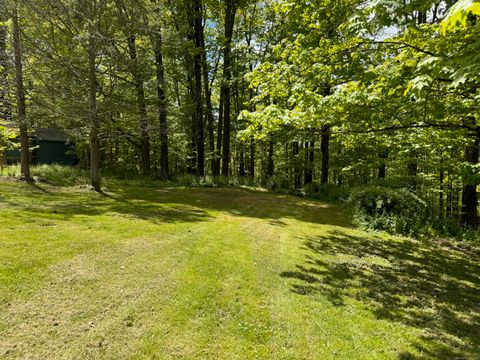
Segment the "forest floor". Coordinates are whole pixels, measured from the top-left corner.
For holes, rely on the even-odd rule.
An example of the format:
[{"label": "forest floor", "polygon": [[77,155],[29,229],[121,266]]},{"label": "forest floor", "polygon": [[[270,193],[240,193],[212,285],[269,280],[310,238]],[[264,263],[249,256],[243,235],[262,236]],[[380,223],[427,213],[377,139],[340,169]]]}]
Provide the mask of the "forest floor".
[{"label": "forest floor", "polygon": [[340,209],[332,205],[300,198],[244,189],[220,188],[186,188],[139,182],[112,183],[105,194],[97,194],[81,186],[30,185],[9,181],[0,181],[0,358],[63,359],[331,359],[477,359],[480,352],[480,251],[443,241],[425,242],[354,230]]}]

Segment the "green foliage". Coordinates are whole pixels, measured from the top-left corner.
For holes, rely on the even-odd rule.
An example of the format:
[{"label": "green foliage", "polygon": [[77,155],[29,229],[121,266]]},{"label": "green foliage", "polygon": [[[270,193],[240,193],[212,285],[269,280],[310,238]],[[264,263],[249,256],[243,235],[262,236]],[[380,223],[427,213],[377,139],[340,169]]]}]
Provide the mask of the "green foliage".
[{"label": "green foliage", "polygon": [[0,163],[2,163],[3,157],[3,153],[7,150],[13,149],[14,148],[18,146],[18,145],[14,143],[15,138],[18,136],[17,131],[11,130],[13,129],[6,127],[0,120]]},{"label": "green foliage", "polygon": [[405,189],[394,189],[383,187],[376,187],[372,186],[354,191],[350,196],[347,203],[352,211],[354,221],[357,225],[368,229],[379,230],[383,230],[393,234],[418,235],[418,231],[425,225],[425,202],[413,193]]},{"label": "green foliage", "polygon": [[283,193],[292,191],[291,190],[291,182],[283,176],[272,176],[265,180],[265,187],[270,190],[272,191],[283,192]]},{"label": "green foliage", "polygon": [[450,30],[457,26],[465,26],[476,16],[480,16],[480,1],[476,0],[458,0],[450,9],[446,17],[442,22],[442,26],[443,30]]},{"label": "green foliage", "polygon": [[[57,186],[71,186],[88,184],[89,181],[88,172],[84,169],[77,167],[66,166],[54,164],[49,165],[36,165],[31,167],[31,173],[35,181],[42,183],[48,183]],[[20,176],[20,165],[13,165],[11,166],[6,166],[0,174],[2,176],[16,178]]]},{"label": "green foliage", "polygon": [[349,188],[333,184],[328,184],[322,185],[315,181],[314,183],[307,185],[304,190],[306,196],[312,198],[320,200],[324,200],[336,202],[342,202],[348,199],[350,190]]}]

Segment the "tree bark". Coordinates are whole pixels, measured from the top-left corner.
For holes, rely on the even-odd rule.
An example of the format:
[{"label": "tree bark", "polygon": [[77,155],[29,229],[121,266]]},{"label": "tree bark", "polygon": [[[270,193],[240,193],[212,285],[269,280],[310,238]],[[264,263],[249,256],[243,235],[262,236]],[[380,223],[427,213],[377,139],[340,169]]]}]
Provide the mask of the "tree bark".
[{"label": "tree bark", "polygon": [[251,136],[250,141],[250,149],[249,168],[249,176],[253,181],[255,177],[255,160],[256,150],[255,141],[253,136]]},{"label": "tree bark", "polygon": [[389,153],[390,152],[386,149],[382,151],[381,151],[379,155],[380,160],[380,164],[378,170],[378,178],[381,179],[385,179],[386,177],[386,161],[388,157]]},{"label": "tree bark", "polygon": [[315,142],[307,142],[309,141],[305,142],[305,152],[306,150],[305,157],[306,162],[305,169],[305,180],[304,178],[305,185],[310,184],[313,182],[313,178],[314,156],[314,146]]},{"label": "tree bark", "polygon": [[21,42],[17,3],[15,3],[13,11],[13,42],[15,63],[16,75],[16,83],[18,122],[20,136],[21,152],[21,176],[26,181],[32,181],[30,173],[30,155],[28,131],[28,125],[26,113],[26,105],[25,92],[23,80],[22,47]]},{"label": "tree bark", "polygon": [[169,176],[169,158],[168,135],[167,108],[167,102],[165,92],[165,72],[163,58],[163,48],[162,30],[160,26],[158,26],[154,35],[154,47],[156,70],[156,82],[158,103],[160,132],[160,178],[163,180],[167,180]]},{"label": "tree bark", "polygon": [[417,155],[418,157],[418,152],[414,150],[414,155],[413,153],[412,157],[407,165],[407,173],[411,186],[415,191],[417,187],[417,180],[418,164],[416,158]]},{"label": "tree bark", "polygon": [[202,54],[202,63],[203,81],[205,101],[206,109],[205,108],[206,113],[205,115],[207,123],[208,139],[208,146],[210,159],[210,163],[212,175],[214,175],[218,172],[216,169],[217,164],[215,150],[214,125],[214,119],[212,101],[212,94],[210,86],[209,69],[206,51],[205,39],[204,32],[204,28],[202,25],[200,33],[201,48]]},{"label": "tree bark", "polygon": [[240,177],[244,177],[246,176],[245,165],[245,144],[242,142],[241,141],[240,147],[240,151],[239,158],[240,156],[239,163],[239,175]]},{"label": "tree bark", "polygon": [[196,136],[197,162],[196,173],[197,177],[203,177],[205,174],[204,166],[205,158],[205,143],[203,113],[202,90],[202,39],[201,32],[203,32],[202,17],[202,9],[200,0],[193,0],[193,5],[194,21],[193,25],[194,29],[194,41],[196,49],[194,56],[194,75],[195,85],[194,89]]},{"label": "tree bark", "polygon": [[225,36],[224,55],[223,82],[222,86],[224,95],[224,106],[223,110],[224,114],[223,119],[224,123],[223,136],[222,170],[222,175],[228,177],[229,173],[230,157],[230,140],[231,118],[231,84],[230,84],[232,76],[231,71],[231,47],[236,13],[238,6],[237,0],[225,0]]},{"label": "tree bark", "polygon": [[223,119],[224,99],[224,95],[223,88],[222,86],[221,91],[219,105],[219,115],[217,133],[217,142],[215,158],[216,162],[214,176],[219,176],[220,174],[222,153],[223,141],[223,123],[224,123]]},{"label": "tree bark", "polygon": [[91,185],[96,191],[100,192],[100,161],[99,140],[98,136],[99,128],[99,121],[97,111],[97,102],[96,95],[97,91],[96,68],[96,44],[94,31],[91,27],[90,31],[88,47],[88,69],[89,91],[89,109],[90,131],[90,167]]},{"label": "tree bark", "polygon": [[140,140],[141,162],[141,171],[143,175],[149,175],[151,166],[150,151],[150,140],[148,120],[146,107],[145,96],[144,81],[139,68],[137,51],[136,40],[136,36],[133,34],[129,34],[127,40],[131,64],[130,68],[133,76],[137,94],[137,103],[139,118],[139,124],[141,137]]},{"label": "tree bark", "polygon": [[6,7],[5,0],[0,0],[0,21],[2,24],[0,24],[0,119],[7,121],[11,121],[11,105],[8,98],[9,89],[8,78],[8,74],[10,67],[10,61],[7,52],[7,26],[3,24],[9,19],[8,18],[7,11]]},{"label": "tree bark", "polygon": [[272,139],[269,140],[267,167],[266,176],[268,179],[274,175],[274,162],[273,158],[274,152],[274,144]]},{"label": "tree bark", "polygon": [[[476,175],[473,171],[464,178],[462,197],[462,213],[461,220],[463,225],[467,227],[474,228],[478,227],[479,223],[478,212],[478,199],[477,190],[478,182],[472,179]],[[476,131],[474,143],[465,147],[464,154],[464,160],[469,164],[473,166],[477,165],[479,160],[480,132],[480,126]]]},{"label": "tree bark", "polygon": [[444,221],[445,217],[445,213],[444,192],[444,178],[445,178],[443,162],[443,157],[441,160],[439,175],[440,190],[439,193],[439,221],[441,225]]},{"label": "tree bark", "polygon": [[330,156],[329,152],[330,144],[330,136],[331,138],[330,129],[330,125],[324,125],[322,129],[321,142],[322,163],[321,172],[321,184],[324,185],[328,184],[329,178],[329,168]]},{"label": "tree bark", "polygon": [[298,141],[294,141],[292,145],[292,149],[294,173],[294,185],[295,189],[297,189],[301,187],[301,170],[299,162],[300,161],[298,157],[299,153],[299,143]]}]

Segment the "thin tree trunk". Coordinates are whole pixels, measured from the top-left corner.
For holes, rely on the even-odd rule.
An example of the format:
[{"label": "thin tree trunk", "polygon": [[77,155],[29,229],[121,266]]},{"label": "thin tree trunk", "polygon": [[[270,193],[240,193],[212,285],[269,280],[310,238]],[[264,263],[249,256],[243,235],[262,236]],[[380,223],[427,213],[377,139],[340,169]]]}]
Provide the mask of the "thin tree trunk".
[{"label": "thin tree trunk", "polygon": [[412,189],[416,190],[417,188],[417,180],[418,164],[417,159],[418,155],[419,155],[417,150],[414,150],[410,156],[411,157],[408,164],[407,165],[407,175]]},{"label": "thin tree trunk", "polygon": [[220,96],[219,107],[219,116],[217,134],[217,143],[215,159],[216,160],[215,171],[214,176],[219,176],[220,174],[221,156],[223,144],[223,120],[224,96],[223,87],[222,87]]},{"label": "thin tree trunk", "polygon": [[127,41],[131,63],[131,70],[134,80],[137,93],[137,103],[139,118],[139,124],[141,137],[140,141],[141,161],[141,170],[143,175],[149,175],[151,167],[150,150],[150,140],[149,129],[145,97],[144,81],[140,73],[138,61],[136,42],[136,36],[133,34],[129,34]]},{"label": "thin tree trunk", "polygon": [[389,151],[387,150],[382,150],[379,156],[380,160],[380,164],[378,170],[378,178],[381,179],[385,179],[386,177],[386,161],[388,157],[389,153]]},{"label": "thin tree trunk", "polygon": [[196,171],[197,177],[203,177],[205,174],[204,166],[205,158],[205,149],[204,128],[203,113],[202,90],[202,39],[201,32],[203,31],[202,18],[202,9],[200,0],[193,0],[194,24],[193,22],[194,32],[194,40],[196,48],[194,56],[194,73],[195,85],[194,89],[196,134],[197,164]]},{"label": "thin tree trunk", "polygon": [[249,176],[253,181],[255,177],[255,160],[256,150],[255,141],[253,136],[251,136],[250,141],[250,149],[249,168]]},{"label": "thin tree trunk", "polygon": [[439,195],[439,221],[441,225],[444,222],[445,216],[444,192],[444,172],[443,159],[442,157],[440,166],[439,177],[440,188]]},{"label": "thin tree trunk", "polygon": [[5,0],[0,0],[0,70],[0,119],[7,121],[11,121],[11,104],[9,103],[8,96],[9,90],[8,75],[10,67],[10,61],[7,52],[7,27],[5,24],[8,19],[7,11],[6,7]]},{"label": "thin tree trunk", "polygon": [[315,142],[305,142],[305,152],[306,150],[305,157],[306,162],[305,171],[305,185],[310,184],[313,182],[313,178],[314,156],[314,146]]},{"label": "thin tree trunk", "polygon": [[30,152],[29,147],[28,126],[26,114],[26,106],[25,93],[23,81],[22,47],[21,43],[17,4],[15,3],[13,11],[13,42],[15,63],[16,75],[17,104],[18,108],[18,123],[20,135],[21,151],[21,176],[26,181],[32,181],[30,173]]},{"label": "thin tree trunk", "polygon": [[241,142],[240,147],[240,152],[239,157],[240,155],[239,164],[239,176],[241,177],[245,177],[246,174],[245,169],[245,146],[243,142]]},{"label": "thin tree trunk", "polygon": [[224,110],[223,108],[224,115],[223,119],[224,123],[223,140],[222,167],[222,175],[228,177],[229,173],[230,155],[231,150],[230,145],[231,115],[231,84],[230,84],[232,76],[231,71],[231,47],[236,13],[238,5],[237,0],[225,0],[225,34],[224,57],[224,68],[223,73],[224,77],[222,86],[224,95]]},{"label": "thin tree trunk", "polygon": [[160,136],[160,178],[163,180],[167,180],[169,176],[169,158],[168,135],[167,108],[167,104],[165,92],[165,73],[162,46],[163,48],[162,30],[160,26],[158,26],[154,35],[154,48],[156,68],[156,76],[157,84],[156,82],[159,114]]},{"label": "thin tree trunk", "polygon": [[96,71],[96,46],[95,35],[92,28],[90,29],[88,49],[88,61],[89,69],[88,73],[89,85],[89,109],[90,131],[90,168],[91,184],[94,189],[99,192],[100,190],[100,163],[99,140],[98,136],[99,128],[99,123],[97,111],[97,103],[96,94],[97,90]]},{"label": "thin tree trunk", "polygon": [[321,142],[322,163],[321,172],[321,184],[324,185],[328,184],[329,178],[329,171],[330,153],[329,155],[330,147],[330,125],[324,125],[322,129]]},{"label": "thin tree trunk", "polygon": [[[472,171],[464,180],[462,196],[462,213],[461,220],[463,225],[467,227],[475,228],[479,226],[478,208],[477,182],[473,179],[476,174]],[[479,159],[480,133],[480,126],[476,131],[474,143],[465,147],[464,156],[465,161],[472,166],[478,165]]]},{"label": "thin tree trunk", "polygon": [[214,133],[214,119],[212,102],[211,97],[212,97],[210,85],[209,72],[208,60],[207,60],[205,40],[204,32],[204,28],[202,25],[201,29],[200,34],[202,57],[202,63],[203,81],[206,110],[206,114],[208,137],[208,146],[210,159],[210,163],[212,175],[216,175],[217,172],[216,167],[215,142]]},{"label": "thin tree trunk", "polygon": [[293,147],[293,151],[292,153],[293,157],[294,175],[294,185],[295,189],[297,189],[301,187],[301,172],[298,155],[299,155],[299,143],[298,141],[294,141],[292,147]]},{"label": "thin tree trunk", "polygon": [[272,139],[269,140],[267,166],[266,177],[269,178],[273,176],[274,174],[274,162],[273,158],[274,152],[274,144]]}]

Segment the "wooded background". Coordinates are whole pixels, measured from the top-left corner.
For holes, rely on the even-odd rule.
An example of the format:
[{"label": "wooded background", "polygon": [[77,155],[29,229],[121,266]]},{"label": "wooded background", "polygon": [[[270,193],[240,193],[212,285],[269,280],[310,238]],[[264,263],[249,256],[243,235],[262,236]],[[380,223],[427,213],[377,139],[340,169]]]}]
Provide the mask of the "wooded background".
[{"label": "wooded background", "polygon": [[[391,1],[330,0],[270,1],[238,0],[47,0],[21,1],[0,0],[0,98],[3,123],[16,123],[22,150],[22,175],[30,180],[28,134],[37,127],[63,128],[75,143],[80,165],[90,169],[92,187],[100,191],[100,171],[136,173],[165,179],[187,174],[202,178],[223,176],[277,189],[302,189],[310,193],[375,184],[394,189],[407,189],[426,203],[421,215],[442,227],[450,223],[470,227],[478,226],[478,205],[480,120],[480,3],[474,0],[450,1],[427,0]],[[12,145],[12,135],[4,127],[0,134],[0,151]]]}]

